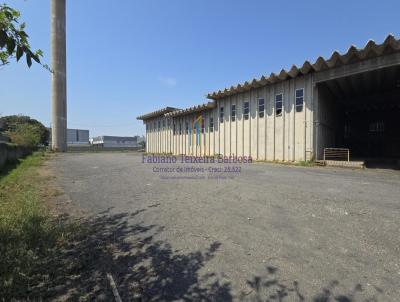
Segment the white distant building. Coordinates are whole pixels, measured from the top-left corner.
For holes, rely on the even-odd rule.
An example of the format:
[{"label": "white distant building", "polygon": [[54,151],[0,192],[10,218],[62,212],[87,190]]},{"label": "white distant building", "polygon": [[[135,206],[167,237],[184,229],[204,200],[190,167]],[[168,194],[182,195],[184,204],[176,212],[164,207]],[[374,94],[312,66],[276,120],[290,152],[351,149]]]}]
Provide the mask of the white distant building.
[{"label": "white distant building", "polygon": [[99,136],[91,139],[92,141],[91,140],[92,145],[95,145],[100,146],[106,148],[138,148],[142,147],[141,142],[145,141],[144,140],[144,137],[135,136],[133,137],[108,136],[107,136]]}]

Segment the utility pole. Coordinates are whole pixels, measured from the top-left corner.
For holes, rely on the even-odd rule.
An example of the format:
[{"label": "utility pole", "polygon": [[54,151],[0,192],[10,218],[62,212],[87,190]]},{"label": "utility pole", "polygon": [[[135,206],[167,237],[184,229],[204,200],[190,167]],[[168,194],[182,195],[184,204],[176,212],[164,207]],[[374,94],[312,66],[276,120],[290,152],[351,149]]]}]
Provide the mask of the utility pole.
[{"label": "utility pole", "polygon": [[63,152],[67,151],[67,103],[66,68],[66,0],[51,0],[51,39],[52,61],[52,130],[52,151]]}]

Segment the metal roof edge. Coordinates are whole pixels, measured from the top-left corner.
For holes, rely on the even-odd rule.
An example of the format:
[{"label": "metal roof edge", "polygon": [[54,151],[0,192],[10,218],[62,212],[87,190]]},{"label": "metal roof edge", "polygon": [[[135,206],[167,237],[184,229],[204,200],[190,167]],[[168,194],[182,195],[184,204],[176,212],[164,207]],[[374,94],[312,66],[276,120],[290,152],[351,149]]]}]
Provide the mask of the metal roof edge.
[{"label": "metal roof edge", "polygon": [[225,89],[212,92],[207,94],[207,98],[215,101],[224,97],[250,90],[254,88],[263,86],[285,80],[289,78],[293,78],[311,73],[333,68],[363,60],[382,55],[389,51],[400,51],[400,39],[396,39],[393,34],[389,34],[381,44],[377,44],[371,39],[367,42],[363,48],[359,49],[354,45],[350,46],[346,53],[341,54],[337,51],[333,52],[329,59],[325,59],[320,55],[313,64],[306,60],[301,67],[293,65],[289,71],[282,69],[279,74],[271,73],[269,77],[264,75],[259,79],[254,79]]},{"label": "metal roof edge", "polygon": [[158,110],[142,115],[139,116],[135,119],[140,120],[144,120],[152,118],[163,115],[167,113],[179,110],[181,110],[182,109],[171,107],[166,107],[159,110]]}]

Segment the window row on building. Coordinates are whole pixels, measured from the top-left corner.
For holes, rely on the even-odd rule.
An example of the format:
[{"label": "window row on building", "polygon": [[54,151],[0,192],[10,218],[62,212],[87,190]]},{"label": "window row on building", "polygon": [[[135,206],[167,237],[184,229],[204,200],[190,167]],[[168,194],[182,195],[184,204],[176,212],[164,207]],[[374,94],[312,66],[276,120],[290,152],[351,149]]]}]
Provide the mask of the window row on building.
[{"label": "window row on building", "polygon": [[[179,123],[171,122],[171,118],[165,118],[165,119],[156,121],[146,124],[146,131],[155,131],[163,129],[170,128],[172,123],[173,133],[174,135],[178,134],[182,134],[184,129],[186,134],[189,134],[189,123],[185,121],[185,127],[183,130],[183,125]],[[300,88],[295,90],[295,108],[296,112],[302,112],[304,104],[304,88]],[[283,93],[275,94],[275,114],[277,117],[282,116],[283,106]],[[258,112],[259,118],[264,118],[265,114],[265,99],[260,97],[257,102]],[[243,116],[244,120],[248,120],[250,112],[250,101],[243,101]],[[236,104],[231,104],[230,113],[231,121],[235,123],[237,115]],[[225,114],[225,110],[224,106],[219,106],[219,119],[220,123],[224,123]],[[214,127],[214,119],[212,116],[209,120],[209,131],[213,133]],[[204,133],[205,126],[204,119],[202,120],[201,129],[202,133]]]}]

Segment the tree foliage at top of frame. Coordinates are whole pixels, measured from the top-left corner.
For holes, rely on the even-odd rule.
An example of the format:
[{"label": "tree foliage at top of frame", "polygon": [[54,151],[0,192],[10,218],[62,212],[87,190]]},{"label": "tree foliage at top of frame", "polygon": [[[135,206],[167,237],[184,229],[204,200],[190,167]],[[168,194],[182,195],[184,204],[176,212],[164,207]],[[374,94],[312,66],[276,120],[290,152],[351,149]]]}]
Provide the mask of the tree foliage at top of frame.
[{"label": "tree foliage at top of frame", "polygon": [[[0,67],[9,64],[10,59],[15,57],[17,62],[25,55],[27,66],[31,67],[33,61],[34,61],[42,65],[40,60],[44,53],[40,50],[32,51],[28,40],[29,36],[25,31],[26,24],[19,22],[20,12],[4,4],[0,4]],[[43,65],[46,69],[48,65]]]}]

